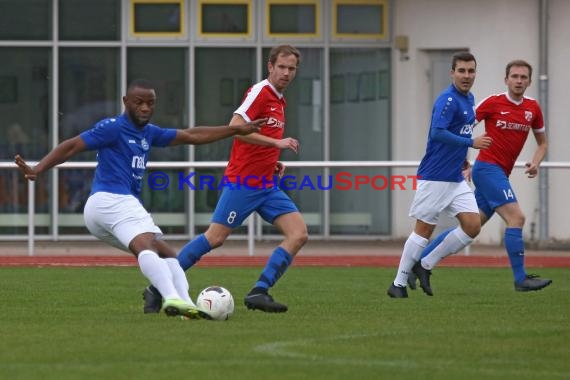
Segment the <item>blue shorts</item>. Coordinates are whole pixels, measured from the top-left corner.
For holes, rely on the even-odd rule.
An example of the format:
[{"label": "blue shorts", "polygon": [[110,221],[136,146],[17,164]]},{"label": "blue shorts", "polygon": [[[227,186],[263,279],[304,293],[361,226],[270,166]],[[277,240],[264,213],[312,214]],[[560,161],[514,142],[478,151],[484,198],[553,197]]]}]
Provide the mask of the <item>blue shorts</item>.
[{"label": "blue shorts", "polygon": [[226,187],[223,190],[212,217],[212,222],[222,224],[232,228],[239,227],[250,214],[255,211],[266,221],[272,224],[275,219],[281,215],[299,211],[293,202],[280,188],[265,188],[253,189],[245,187],[237,188],[237,184],[232,184],[234,188]]},{"label": "blue shorts", "polygon": [[517,202],[517,198],[508,178],[501,167],[497,165],[479,161],[476,160],[472,170],[472,178],[475,185],[475,197],[479,208],[489,219],[493,214],[495,209],[505,204],[510,203]]}]

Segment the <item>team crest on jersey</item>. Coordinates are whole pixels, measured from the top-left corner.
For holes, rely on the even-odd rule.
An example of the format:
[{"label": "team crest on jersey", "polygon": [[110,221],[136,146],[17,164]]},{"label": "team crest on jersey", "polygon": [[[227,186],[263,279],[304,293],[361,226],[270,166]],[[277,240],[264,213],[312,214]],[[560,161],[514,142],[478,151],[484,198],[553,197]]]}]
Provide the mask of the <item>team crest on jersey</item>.
[{"label": "team crest on jersey", "polygon": [[141,144],[142,148],[144,151],[148,151],[149,149],[149,145],[147,141],[144,138],[141,140]]},{"label": "team crest on jersey", "polygon": [[533,116],[533,113],[530,111],[525,111],[525,118],[527,121],[531,121]]}]

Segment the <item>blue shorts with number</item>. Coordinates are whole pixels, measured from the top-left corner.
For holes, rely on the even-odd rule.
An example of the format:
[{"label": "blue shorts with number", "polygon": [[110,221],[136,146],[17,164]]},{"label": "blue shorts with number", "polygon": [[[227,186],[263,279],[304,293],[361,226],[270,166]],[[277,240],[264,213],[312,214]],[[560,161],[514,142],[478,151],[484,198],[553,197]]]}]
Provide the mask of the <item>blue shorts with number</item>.
[{"label": "blue shorts with number", "polygon": [[510,203],[517,202],[517,198],[508,178],[501,167],[497,165],[479,161],[475,161],[472,171],[472,178],[475,185],[475,197],[479,208],[489,219],[493,214],[495,209],[505,204]]},{"label": "blue shorts with number", "polygon": [[280,188],[265,188],[253,189],[231,183],[232,187],[224,187],[212,217],[212,222],[222,224],[232,228],[239,227],[250,214],[255,211],[266,221],[272,224],[275,219],[281,215],[299,211],[293,202]]}]

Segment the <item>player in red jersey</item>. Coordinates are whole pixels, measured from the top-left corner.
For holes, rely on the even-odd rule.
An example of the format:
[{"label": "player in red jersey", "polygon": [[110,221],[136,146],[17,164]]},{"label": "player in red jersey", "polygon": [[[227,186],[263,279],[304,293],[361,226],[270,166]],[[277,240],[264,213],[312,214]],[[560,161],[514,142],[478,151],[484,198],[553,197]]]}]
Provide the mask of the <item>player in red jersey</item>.
[{"label": "player in red jersey", "polygon": [[[274,182],[276,177],[282,176],[284,168],[278,161],[281,150],[288,149],[296,153],[300,143],[294,138],[284,138],[285,119],[284,114],[286,103],[283,92],[295,77],[300,60],[300,51],[289,45],[283,45],[272,48],[268,62],[268,78],[256,84],[249,89],[230,122],[230,126],[261,118],[269,119],[259,133],[252,134],[250,138],[238,138],[234,139],[229,162],[223,180],[227,181],[212,217],[212,222],[205,233],[198,236],[184,246],[178,256],[180,264],[184,270],[190,269],[203,255],[222,245],[234,229],[240,226],[251,213],[256,212],[266,221],[274,225],[284,236],[284,241],[274,250],[254,287],[243,301],[248,308],[261,310],[267,312],[287,312],[287,306],[273,300],[268,291],[286,271],[293,259],[308,239],[307,227],[300,213],[294,203]],[[148,286],[143,294],[145,301],[145,310],[149,310],[160,300],[160,295]]]},{"label": "player in red jersey", "polygon": [[547,142],[542,112],[536,100],[523,96],[527,88],[531,83],[532,71],[531,65],[521,59],[507,63],[505,82],[508,88],[507,93],[488,97],[477,108],[477,121],[484,121],[487,134],[493,138],[494,144],[490,149],[479,153],[472,171],[472,176],[476,189],[475,193],[480,212],[482,224],[491,218],[494,212],[498,213],[507,225],[504,235],[504,240],[514,277],[515,291],[529,291],[538,290],[550,285],[552,281],[527,274],[524,267],[524,243],[522,233],[525,217],[508,178],[531,130],[538,145],[531,160],[526,163],[525,173],[530,178],[535,178],[538,174],[539,166],[546,154]]},{"label": "player in red jersey", "polygon": [[[510,174],[531,130],[538,145],[532,158],[526,165],[525,173],[530,178],[535,178],[538,174],[539,166],[546,154],[547,142],[542,112],[536,100],[524,96],[525,91],[531,85],[532,66],[523,60],[513,60],[506,65],[505,83],[508,89],[506,93],[489,96],[478,105],[476,111],[477,122],[485,121],[485,134],[493,139],[493,145],[488,149],[479,152],[471,173],[476,188],[475,195],[479,209],[482,225],[486,223],[496,211],[507,224],[504,235],[505,247],[507,251],[514,277],[514,286],[516,291],[532,291],[539,290],[551,284],[551,280],[527,274],[524,267],[524,243],[522,234],[525,218],[509,179]],[[436,257],[432,266],[445,257],[445,253],[438,255],[434,249],[450,231],[443,232],[430,243],[422,254],[423,258],[433,251],[430,257]],[[410,287],[415,288],[415,278],[410,278]]]},{"label": "player in red jersey", "polygon": [[[230,183],[238,183],[256,188],[265,187],[272,187],[275,173],[275,166],[278,161],[281,149],[290,149],[296,152],[298,147],[298,141],[292,138],[283,139],[285,123],[284,110],[286,106],[286,102],[281,91],[285,90],[285,83],[272,83],[269,78],[251,87],[248,91],[240,107],[235,111],[232,122],[239,120],[249,120],[255,115],[265,115],[268,121],[260,133],[252,139],[234,139],[229,162],[224,175]],[[294,78],[290,77],[289,82]]]}]

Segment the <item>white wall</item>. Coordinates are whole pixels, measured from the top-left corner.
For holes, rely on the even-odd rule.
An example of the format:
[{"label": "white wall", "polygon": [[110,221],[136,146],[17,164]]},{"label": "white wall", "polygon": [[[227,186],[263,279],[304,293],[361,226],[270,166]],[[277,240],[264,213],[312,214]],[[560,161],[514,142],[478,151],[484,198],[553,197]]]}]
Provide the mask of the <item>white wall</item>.
[{"label": "white wall", "polygon": [[[393,146],[393,160],[420,160],[424,154],[431,109],[429,78],[425,75],[430,63],[426,51],[432,50],[468,48],[478,59],[478,70],[475,84],[472,90],[478,102],[489,94],[505,91],[504,80],[504,69],[507,62],[518,58],[527,60],[534,68],[533,82],[525,95],[539,99],[539,0],[484,0],[474,1],[432,0],[428,1],[412,0],[396,0],[392,2],[394,9],[393,35],[405,35],[409,37],[409,60],[401,61],[399,52],[394,49],[393,62],[394,75],[393,86]],[[570,15],[570,2],[563,0],[549,0],[549,99],[547,119],[550,143],[549,161],[570,161],[570,129],[566,124],[569,106],[567,95],[570,76],[567,66],[570,56],[570,24],[567,20]],[[550,204],[549,213],[550,235],[557,239],[570,239],[570,232],[566,226],[568,206],[563,197],[570,184],[568,171],[557,170],[550,173]],[[522,169],[515,169],[511,178],[520,203],[527,217],[525,237],[530,238],[530,223],[535,222],[538,229],[538,179],[529,180],[522,173]],[[413,192],[400,192],[394,195],[393,212],[394,236],[406,237],[413,228],[413,220],[407,216]],[[501,242],[503,223],[496,217],[483,228],[478,240],[482,243],[497,243]],[[524,161],[530,159],[536,145],[531,133],[519,160]],[[470,157],[475,157],[476,152],[472,152]],[[397,172],[408,173],[397,168]]]},{"label": "white wall", "polygon": [[[549,51],[548,74],[548,117],[547,121],[549,129],[549,161],[570,161],[570,127],[569,123],[570,109],[569,89],[570,83],[570,72],[568,66],[570,59],[570,2],[566,0],[549,0],[550,7],[548,25],[549,30],[548,47]],[[566,240],[570,239],[570,230],[568,222],[570,207],[568,197],[570,186],[570,171],[556,170],[549,174],[549,230],[551,236],[557,239]]]}]

